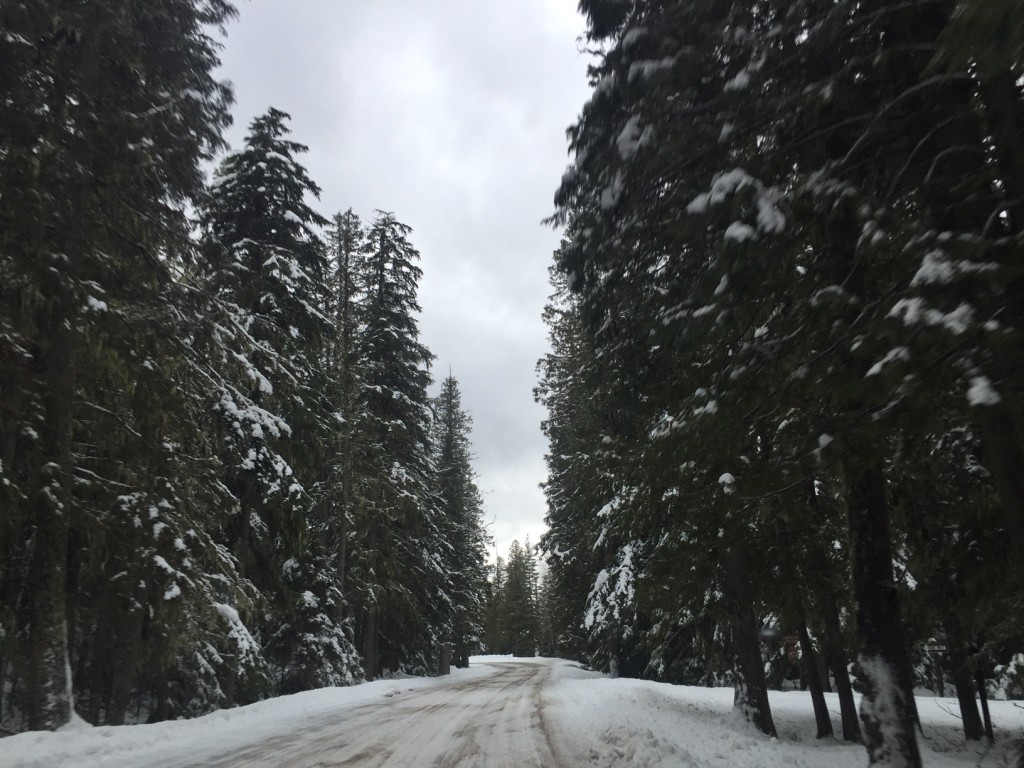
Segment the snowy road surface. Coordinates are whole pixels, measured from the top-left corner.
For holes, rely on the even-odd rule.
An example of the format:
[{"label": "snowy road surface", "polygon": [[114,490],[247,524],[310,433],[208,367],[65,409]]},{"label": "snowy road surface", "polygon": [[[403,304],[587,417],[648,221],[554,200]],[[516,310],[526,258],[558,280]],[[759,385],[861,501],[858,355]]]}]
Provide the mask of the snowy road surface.
[{"label": "snowy road surface", "polygon": [[[119,727],[92,727],[79,722],[54,733],[34,732],[0,739],[0,768],[181,768],[185,766],[229,768],[337,768],[343,766],[418,766],[605,768],[863,768],[867,761],[863,747],[815,737],[814,715],[806,692],[770,692],[770,702],[780,738],[770,739],[757,732],[733,711],[731,688],[701,688],[627,679],[610,679],[563,660],[474,657],[469,669],[460,669],[445,677],[382,680],[345,688],[330,688],[277,698],[188,720]],[[917,704],[922,721],[924,764],[930,768],[1009,768],[1014,740],[1024,737],[1024,709],[1019,702],[991,702],[997,743],[964,745],[956,698],[918,697]],[[836,729],[839,725],[838,703],[834,694],[825,694]]]},{"label": "snowy road surface", "polygon": [[[286,766],[293,768],[322,768],[348,766],[408,766],[526,768],[558,765],[549,747],[540,714],[542,688],[552,672],[550,665],[530,662],[498,665],[496,674],[460,682],[448,687],[418,691],[395,686],[384,701],[318,717],[292,733],[259,741],[221,757],[208,756],[198,763],[184,763],[219,768],[256,768]],[[176,761],[158,763],[162,768],[183,765]]]}]

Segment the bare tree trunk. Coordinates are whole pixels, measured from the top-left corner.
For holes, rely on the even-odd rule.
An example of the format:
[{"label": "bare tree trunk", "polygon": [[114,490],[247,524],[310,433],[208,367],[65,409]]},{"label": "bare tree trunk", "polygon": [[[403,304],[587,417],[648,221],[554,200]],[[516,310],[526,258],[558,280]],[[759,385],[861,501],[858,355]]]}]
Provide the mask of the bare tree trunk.
[{"label": "bare tree trunk", "polygon": [[862,646],[859,662],[865,689],[861,704],[861,716],[870,766],[882,765],[894,768],[921,768],[921,757],[915,733],[916,710],[912,692],[910,667],[903,642],[903,633],[892,566],[888,505],[885,496],[885,480],[881,466],[876,465],[858,473],[850,491],[848,508],[854,590],[857,603],[857,624]]}]

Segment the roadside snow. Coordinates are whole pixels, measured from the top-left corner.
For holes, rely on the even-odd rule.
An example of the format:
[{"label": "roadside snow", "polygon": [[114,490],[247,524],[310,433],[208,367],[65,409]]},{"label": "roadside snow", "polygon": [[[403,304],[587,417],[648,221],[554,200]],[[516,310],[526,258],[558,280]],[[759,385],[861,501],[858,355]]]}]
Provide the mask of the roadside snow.
[{"label": "roadside snow", "polygon": [[27,732],[0,740],[0,766],[7,768],[112,768],[147,767],[205,763],[209,756],[235,750],[262,739],[286,735],[298,730],[312,718],[390,699],[400,692],[430,690],[493,675],[498,668],[491,666],[472,666],[468,669],[454,669],[447,677],[386,679],[344,688],[328,688],[277,698],[238,708],[218,711],[200,718],[143,725],[93,727],[78,719],[56,732]]},{"label": "roadside snow", "polygon": [[[56,733],[36,732],[0,739],[0,764],[5,768],[114,768],[166,768],[184,765],[328,765],[376,738],[388,740],[391,766],[420,766],[425,755],[458,761],[465,750],[464,765],[537,764],[526,748],[531,744],[549,744],[562,768],[586,767],[687,768],[863,768],[867,760],[863,747],[834,739],[818,740],[809,695],[801,691],[769,693],[779,739],[768,739],[738,717],[732,708],[733,689],[679,686],[629,679],[611,679],[562,660],[483,656],[471,658],[471,666],[445,677],[390,679],[344,688],[331,688],[283,697],[186,721],[119,727],[92,727],[78,721]],[[1024,734],[1024,708],[1014,701],[990,701],[997,739],[996,747],[963,745],[957,699],[920,696],[916,701],[923,721],[923,762],[930,768],[959,768],[1012,765],[1011,744]],[[840,729],[837,696],[825,694],[837,733]],[[509,685],[522,677],[518,688]]]},{"label": "roadside snow", "polygon": [[[767,768],[774,765],[795,768],[863,768],[866,762],[865,748],[835,739],[817,740],[812,706],[807,692],[770,692],[769,698],[779,738],[770,740],[744,721],[733,711],[733,689],[680,686],[624,678],[612,679],[560,661],[543,693],[545,723],[560,761],[565,766],[586,765],[592,768],[611,766],[713,768]],[[924,764],[932,768],[959,768],[1012,765],[1012,742],[1024,734],[1024,710],[1010,702],[990,702],[998,742],[990,751],[985,744],[965,748],[960,723],[958,701],[954,698],[918,698],[924,734],[923,750]],[[838,698],[833,694],[826,694],[836,733],[841,733]]]}]

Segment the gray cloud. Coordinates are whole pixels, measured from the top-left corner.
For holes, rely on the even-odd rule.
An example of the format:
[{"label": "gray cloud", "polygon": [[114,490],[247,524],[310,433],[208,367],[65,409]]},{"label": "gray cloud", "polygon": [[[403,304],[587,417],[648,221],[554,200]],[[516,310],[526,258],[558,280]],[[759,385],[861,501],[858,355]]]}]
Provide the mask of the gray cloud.
[{"label": "gray cloud", "polygon": [[323,190],[320,210],[326,214],[351,207],[367,219],[376,207],[391,210],[414,229],[412,240],[423,256],[421,293],[423,340],[437,356],[436,377],[446,375],[450,364],[474,419],[475,462],[498,551],[504,554],[513,538],[539,538],[545,505],[537,484],[544,478],[544,441],[538,426],[545,413],[532,400],[535,363],[547,347],[540,314],[548,293],[547,268],[559,235],[539,224],[552,210],[552,195],[566,163],[564,132],[587,96],[585,58],[577,53],[576,39],[584,29],[573,0],[518,0],[510,3],[475,0],[376,0],[367,4],[321,0],[260,0],[239,5],[240,19],[228,28],[221,74],[236,85],[236,124],[228,138],[237,147],[251,118],[273,105],[292,114],[293,138],[311,147],[304,163]]}]

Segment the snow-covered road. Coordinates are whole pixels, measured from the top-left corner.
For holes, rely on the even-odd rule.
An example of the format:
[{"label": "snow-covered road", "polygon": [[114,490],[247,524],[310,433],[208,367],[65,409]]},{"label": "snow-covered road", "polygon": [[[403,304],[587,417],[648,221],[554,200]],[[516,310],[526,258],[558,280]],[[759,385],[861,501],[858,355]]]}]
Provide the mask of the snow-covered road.
[{"label": "snow-covered road", "polygon": [[403,688],[399,684],[381,701],[313,718],[294,732],[256,741],[248,747],[219,756],[210,755],[195,763],[170,760],[156,764],[163,768],[185,765],[199,765],[220,768],[315,768],[350,766],[387,766],[397,768],[408,766],[526,768],[557,765],[547,741],[540,715],[540,693],[551,672],[551,664],[525,662],[497,664],[495,674],[463,681],[449,687],[424,690]]},{"label": "snow-covered road", "polygon": [[[321,768],[348,766],[494,766],[580,768],[860,768],[866,763],[864,748],[830,739],[814,739],[815,723],[809,696],[804,692],[769,692],[779,738],[769,739],[744,722],[732,708],[732,689],[677,686],[641,680],[611,679],[564,660],[474,657],[469,668],[453,670],[451,676],[381,680],[346,688],[330,688],[281,697],[188,720],[134,726],[92,727],[79,721],[56,732],[25,733],[0,740],[0,768]],[[1014,741],[1024,738],[1024,707],[1014,701],[990,702],[996,729],[996,746],[963,743],[957,699],[920,697],[917,703],[922,722],[922,747],[927,768],[1006,768],[1014,763]],[[834,693],[825,696],[838,728],[838,703]]]}]

